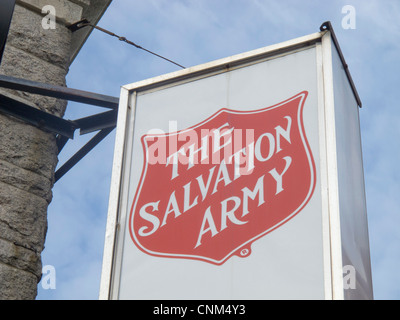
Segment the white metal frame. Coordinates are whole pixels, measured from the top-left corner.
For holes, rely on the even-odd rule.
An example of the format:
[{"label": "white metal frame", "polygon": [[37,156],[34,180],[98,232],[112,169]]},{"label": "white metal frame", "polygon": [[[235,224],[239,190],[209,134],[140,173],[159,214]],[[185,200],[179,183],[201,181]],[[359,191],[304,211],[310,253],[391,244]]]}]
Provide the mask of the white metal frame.
[{"label": "white metal frame", "polygon": [[341,241],[340,224],[338,170],[337,171],[336,136],[334,93],[333,79],[332,58],[332,42],[329,31],[322,36],[322,47],[323,87],[324,102],[323,106],[325,130],[326,170],[327,205],[322,207],[327,208],[329,215],[329,229],[330,249],[331,281],[332,299],[337,300],[343,300],[343,287],[342,260]]}]

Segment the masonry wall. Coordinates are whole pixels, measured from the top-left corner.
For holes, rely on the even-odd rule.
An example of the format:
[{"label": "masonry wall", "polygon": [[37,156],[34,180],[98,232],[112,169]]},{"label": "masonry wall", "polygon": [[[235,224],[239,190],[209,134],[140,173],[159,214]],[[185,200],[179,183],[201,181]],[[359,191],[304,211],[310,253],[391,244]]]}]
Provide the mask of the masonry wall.
[{"label": "masonry wall", "polygon": [[[57,162],[57,149],[55,135],[0,113],[0,299],[35,299],[37,292],[37,285],[41,278],[41,252],[43,251],[47,228],[47,208],[52,199],[52,189],[54,182],[54,173]],[[76,0],[72,1],[60,0],[17,0],[10,30],[0,70],[1,74],[57,85],[64,85],[71,59],[72,35],[65,25],[82,19],[82,12],[90,5],[89,0]],[[52,98],[4,89],[0,89],[0,93],[19,99],[58,116],[62,116],[66,108],[66,102]],[[44,5],[54,5],[57,13],[57,24],[55,29],[43,29],[42,22],[44,15],[41,10]]]}]

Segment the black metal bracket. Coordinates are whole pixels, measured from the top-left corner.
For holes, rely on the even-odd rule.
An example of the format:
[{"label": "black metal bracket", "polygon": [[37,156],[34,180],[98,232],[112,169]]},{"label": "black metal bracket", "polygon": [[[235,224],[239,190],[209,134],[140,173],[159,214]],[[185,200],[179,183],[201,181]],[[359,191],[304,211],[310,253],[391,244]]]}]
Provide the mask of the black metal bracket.
[{"label": "black metal bracket", "polygon": [[69,139],[73,139],[75,130],[76,130],[77,126],[73,121],[69,121],[40,110],[34,107],[4,95],[0,94],[0,111],[4,113],[12,116],[44,130],[52,132],[65,137]]},{"label": "black metal bracket", "polygon": [[56,134],[57,144],[59,153],[70,139],[74,139],[74,133],[78,128],[81,135],[97,131],[100,131],[94,137],[62,166],[55,172],[55,180],[56,182],[71,169],[109,134],[116,126],[119,98],[58,86],[35,82],[17,78],[0,75],[0,87],[22,91],[56,98],[71,101],[103,107],[111,110],[76,120],[67,120],[43,111],[29,104],[2,94],[0,94],[0,112],[12,116],[39,128]]},{"label": "black metal bracket", "polygon": [[2,75],[0,75],[0,87],[22,91],[56,98],[65,100],[72,101],[113,109],[118,109],[119,98],[85,91],[54,85],[41,83],[13,77]]},{"label": "black metal bracket", "polygon": [[74,32],[86,26],[90,25],[90,23],[87,19],[83,19],[79,21],[69,25],[66,27],[72,32]]},{"label": "black metal bracket", "polygon": [[330,21],[325,21],[320,27],[320,31],[328,31],[331,33],[331,37],[334,44],[336,48],[348,79],[354,95],[356,99],[357,103],[360,108],[362,108],[362,102],[360,98],[353,80],[351,75],[347,64],[335,33],[332,25]]},{"label": "black metal bracket", "polygon": [[96,146],[110,133],[114,130],[115,126],[111,126],[113,127],[106,128],[102,130],[98,133],[86,144],[76,153],[62,166],[56,171],[55,176],[55,181],[57,181],[63,176],[79,162],[85,156]]}]

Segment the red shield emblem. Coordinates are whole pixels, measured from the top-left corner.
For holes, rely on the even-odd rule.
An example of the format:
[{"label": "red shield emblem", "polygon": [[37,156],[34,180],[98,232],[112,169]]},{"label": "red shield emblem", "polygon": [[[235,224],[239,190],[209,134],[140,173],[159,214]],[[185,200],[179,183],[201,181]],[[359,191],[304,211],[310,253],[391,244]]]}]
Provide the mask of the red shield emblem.
[{"label": "red shield emblem", "polygon": [[302,115],[303,108],[308,92],[303,92],[279,104],[254,111],[238,111],[222,109],[204,121],[185,130],[164,134],[147,134],[142,137],[144,160],[143,170],[130,213],[129,224],[130,236],[137,247],[147,254],[161,257],[195,259],[221,265],[234,255],[245,257],[250,256],[252,243],[283,225],[295,216],[306,206],[314,191],[316,179],[314,160],[305,133]]}]

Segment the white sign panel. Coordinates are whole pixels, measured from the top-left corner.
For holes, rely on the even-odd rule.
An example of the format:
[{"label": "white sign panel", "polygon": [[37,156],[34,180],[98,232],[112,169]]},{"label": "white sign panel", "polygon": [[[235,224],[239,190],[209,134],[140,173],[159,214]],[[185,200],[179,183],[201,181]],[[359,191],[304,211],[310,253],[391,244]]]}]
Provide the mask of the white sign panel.
[{"label": "white sign panel", "polygon": [[[342,246],[350,242],[341,231],[341,223],[353,223],[340,218],[354,192],[359,198],[363,187],[362,169],[355,172],[355,187],[349,186],[342,178],[362,161],[360,151],[348,161],[342,161],[342,155],[359,143],[358,135],[349,140],[335,133],[335,122],[348,113],[357,115],[339,126],[348,126],[349,135],[358,125],[358,108],[346,77],[341,74],[330,33],[326,31],[298,39],[123,87],[121,97],[102,277],[101,299],[339,299],[363,296],[370,299],[372,292],[348,288],[343,280],[343,261],[351,263],[351,257],[360,253],[360,247],[343,248],[347,258],[342,257]],[[369,267],[369,257],[354,266],[355,280],[370,283],[370,279],[362,279],[356,273]],[[358,220],[365,220],[365,198],[358,199],[354,206]],[[368,241],[364,223],[360,224],[361,241]],[[341,98],[351,100],[347,105],[335,106]],[[346,290],[355,290],[347,295]]]}]

